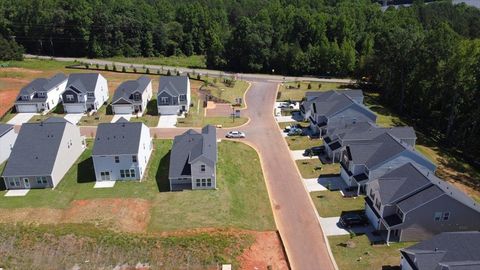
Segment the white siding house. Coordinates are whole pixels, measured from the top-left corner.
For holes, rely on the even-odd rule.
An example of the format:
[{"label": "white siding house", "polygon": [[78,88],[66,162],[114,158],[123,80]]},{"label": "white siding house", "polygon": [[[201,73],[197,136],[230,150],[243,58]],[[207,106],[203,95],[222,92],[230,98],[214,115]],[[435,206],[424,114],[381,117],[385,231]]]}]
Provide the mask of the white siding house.
[{"label": "white siding house", "polygon": [[10,155],[16,139],[17,138],[17,134],[14,130],[13,125],[4,124],[0,124],[0,164],[1,164],[7,160]]},{"label": "white siding house", "polygon": [[61,96],[65,89],[67,82],[67,77],[63,74],[59,73],[48,79],[44,78],[39,78],[34,80],[22,89],[18,95],[15,104],[16,111],[20,113],[46,113],[55,108],[61,100]]}]

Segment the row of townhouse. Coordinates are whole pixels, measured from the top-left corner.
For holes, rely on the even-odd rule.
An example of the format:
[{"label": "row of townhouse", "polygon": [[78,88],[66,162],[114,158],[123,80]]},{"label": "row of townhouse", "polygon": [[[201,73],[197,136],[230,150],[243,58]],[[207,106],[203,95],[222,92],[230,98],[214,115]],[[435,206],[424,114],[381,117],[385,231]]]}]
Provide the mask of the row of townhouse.
[{"label": "row of townhouse", "polygon": [[[17,136],[12,125],[0,125],[0,153],[3,161],[7,160],[2,175],[6,189],[55,188],[74,164],[86,148],[85,138],[81,135],[79,127],[62,118],[51,117],[44,121],[37,123],[26,123],[22,125]],[[123,117],[114,123],[102,123],[98,127],[94,141],[92,156],[95,178],[87,180],[106,181],[118,181],[141,180],[145,177],[147,166],[153,150],[153,144],[149,128],[140,122],[129,122]],[[216,189],[216,183],[217,143],[215,126],[205,126],[200,133],[190,130],[181,135],[175,137],[171,152],[169,177],[171,190],[196,189]]]},{"label": "row of townhouse", "polygon": [[324,92],[308,92],[300,107],[304,119],[310,121],[310,127],[323,138],[325,159],[340,163],[340,176],[349,188],[356,190],[357,194],[366,194],[365,201],[366,214],[373,226],[384,235],[387,242],[396,241],[418,241],[426,239],[442,232],[480,230],[480,208],[478,204],[458,189],[435,176],[436,165],[415,150],[416,138],[414,129],[410,127],[399,127],[387,128],[379,127],[375,124],[376,116],[363,103],[364,96],[360,90],[333,90]]},{"label": "row of townhouse", "polygon": [[[82,73],[66,75],[59,73],[50,78],[37,78],[21,89],[16,99],[15,106],[17,112],[24,113],[46,113],[55,108],[59,103],[63,103],[63,108],[66,113],[83,113],[88,111],[97,110],[109,100],[109,93],[107,81],[101,74],[95,73]],[[142,114],[146,112],[148,103],[152,98],[152,79],[142,76],[136,80],[128,80],[119,85],[115,91],[111,103],[114,114]],[[169,114],[179,114],[184,112],[188,112],[191,100],[190,91],[190,83],[188,77],[184,76],[162,76],[160,80],[157,97],[157,103],[158,113],[162,115]]]}]

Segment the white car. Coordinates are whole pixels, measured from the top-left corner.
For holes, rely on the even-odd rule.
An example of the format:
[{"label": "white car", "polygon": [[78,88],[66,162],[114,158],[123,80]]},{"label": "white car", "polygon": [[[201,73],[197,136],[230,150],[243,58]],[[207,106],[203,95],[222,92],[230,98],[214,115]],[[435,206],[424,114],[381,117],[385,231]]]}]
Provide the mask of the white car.
[{"label": "white car", "polygon": [[228,138],[245,138],[245,136],[246,136],[244,132],[236,131],[231,131],[226,134],[227,139]]}]

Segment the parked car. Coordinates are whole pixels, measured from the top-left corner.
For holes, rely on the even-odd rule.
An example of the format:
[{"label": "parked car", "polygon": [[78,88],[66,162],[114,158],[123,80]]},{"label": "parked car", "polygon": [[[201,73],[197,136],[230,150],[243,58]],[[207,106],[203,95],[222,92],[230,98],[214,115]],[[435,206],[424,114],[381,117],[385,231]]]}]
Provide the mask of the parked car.
[{"label": "parked car", "polygon": [[303,156],[317,156],[323,153],[324,151],[324,146],[317,146],[319,147],[314,147],[306,149],[303,154]]},{"label": "parked car", "polygon": [[288,102],[284,102],[285,103],[281,103],[279,106],[279,108],[286,108],[293,109],[294,107],[294,105]]},{"label": "parked car", "polygon": [[345,228],[349,228],[353,226],[364,226],[368,225],[369,222],[367,217],[366,217],[364,213],[354,212],[350,212],[352,213],[347,213],[341,216],[339,222],[341,226]]},{"label": "parked car", "polygon": [[296,136],[301,135],[303,134],[303,130],[300,128],[294,127],[290,129],[287,135],[290,136]]},{"label": "parked car", "polygon": [[244,132],[238,131],[231,131],[226,134],[227,139],[228,138],[245,138],[246,136]]},{"label": "parked car", "polygon": [[287,126],[284,128],[284,132],[288,132],[287,133],[293,128],[301,128],[300,124],[294,124],[292,125]]}]

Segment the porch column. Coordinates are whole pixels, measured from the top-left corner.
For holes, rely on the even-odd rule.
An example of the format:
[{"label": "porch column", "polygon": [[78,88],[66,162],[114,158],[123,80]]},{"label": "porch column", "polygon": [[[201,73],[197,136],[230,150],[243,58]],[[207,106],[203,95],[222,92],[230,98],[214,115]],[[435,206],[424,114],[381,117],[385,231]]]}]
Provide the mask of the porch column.
[{"label": "porch column", "polygon": [[386,243],[388,247],[389,245],[390,231],[390,229],[387,229],[387,236]]},{"label": "porch column", "polygon": [[360,186],[357,182],[358,187],[357,190],[357,196],[359,196],[360,192],[361,184]]}]

